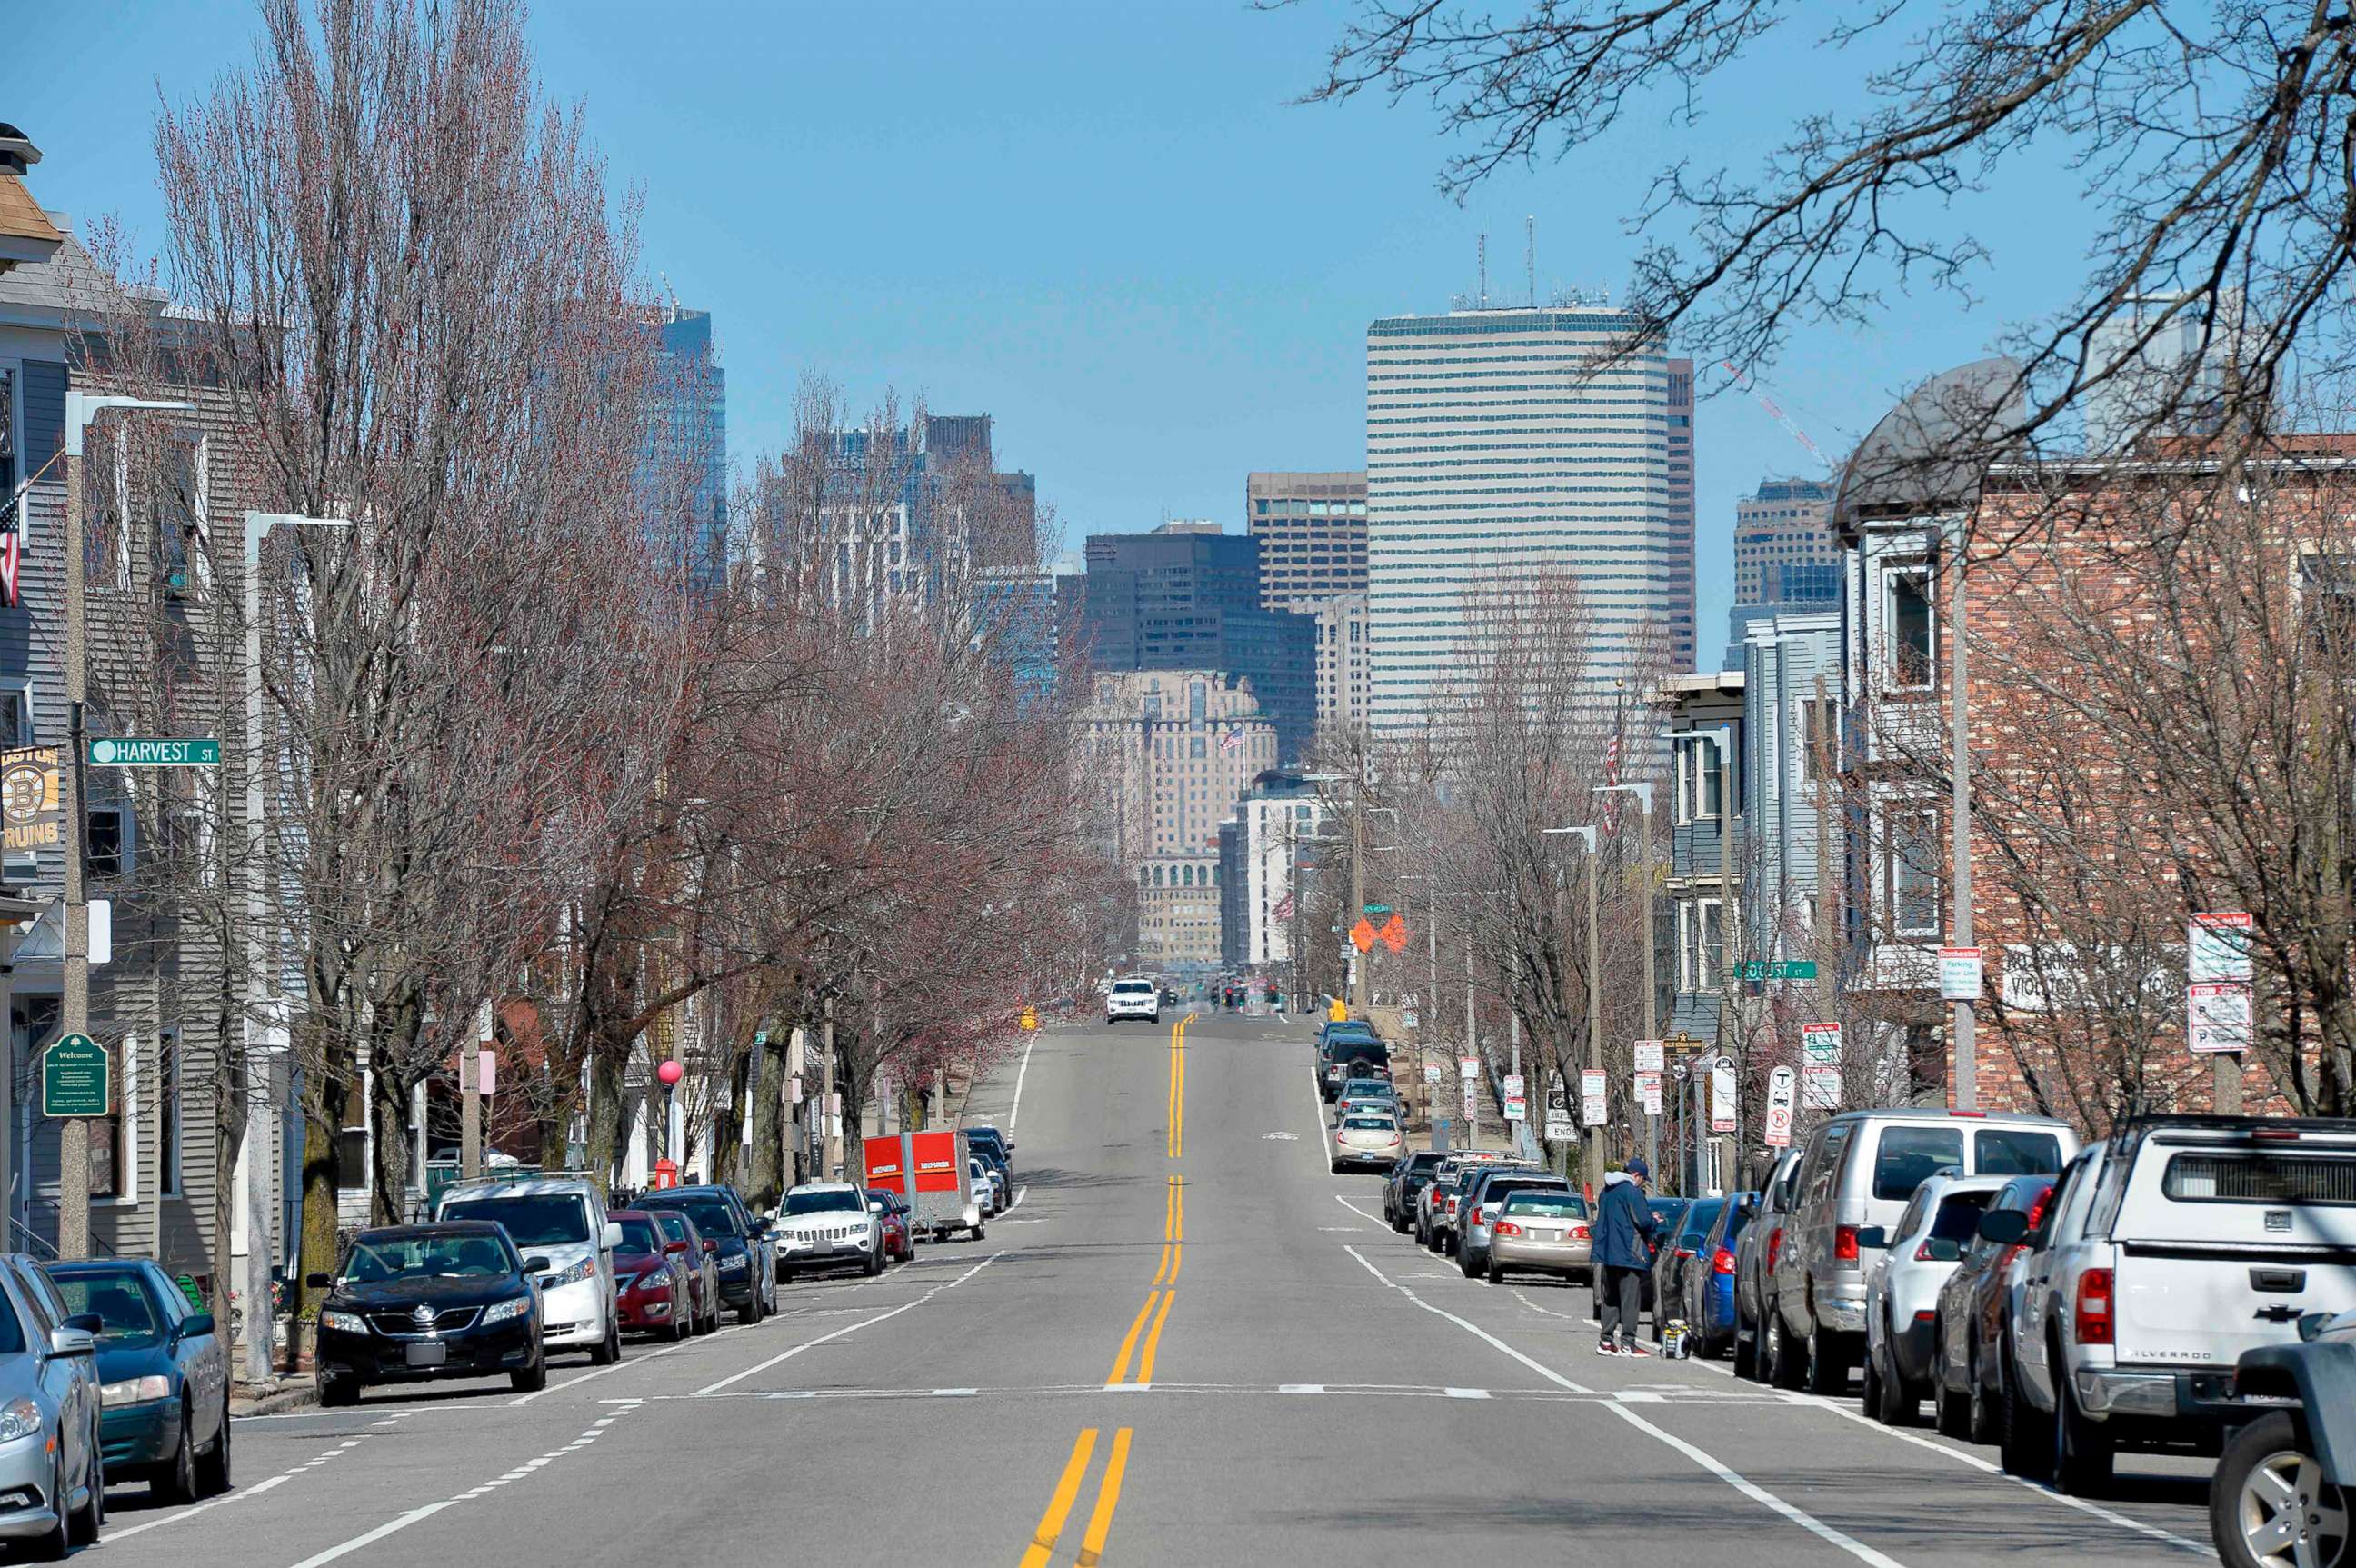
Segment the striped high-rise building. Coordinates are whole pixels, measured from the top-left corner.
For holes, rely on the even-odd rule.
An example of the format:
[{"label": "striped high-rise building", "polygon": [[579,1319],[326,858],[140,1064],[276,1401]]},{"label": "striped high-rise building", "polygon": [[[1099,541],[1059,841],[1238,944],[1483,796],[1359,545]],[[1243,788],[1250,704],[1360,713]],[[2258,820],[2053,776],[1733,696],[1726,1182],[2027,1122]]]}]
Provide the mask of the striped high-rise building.
[{"label": "striped high-rise building", "polygon": [[1590,672],[1600,693],[1619,679],[1691,670],[1695,655],[1692,364],[1641,349],[1599,367],[1595,358],[1639,329],[1635,317],[1601,306],[1547,306],[1379,318],[1367,328],[1368,582],[1372,728],[1391,736],[1413,731],[1431,719],[1433,698],[1475,648],[1467,598],[1527,583],[1539,573],[1558,572],[1575,581],[1592,629]]}]

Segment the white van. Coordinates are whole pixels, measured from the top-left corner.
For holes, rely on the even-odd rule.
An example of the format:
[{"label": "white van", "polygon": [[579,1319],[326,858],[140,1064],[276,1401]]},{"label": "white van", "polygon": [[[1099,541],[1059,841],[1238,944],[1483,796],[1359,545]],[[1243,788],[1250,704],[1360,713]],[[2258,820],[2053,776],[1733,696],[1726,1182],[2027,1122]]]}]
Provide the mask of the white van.
[{"label": "white van", "polygon": [[1935,1175],[1989,1176],[2058,1174],[2079,1149],[2079,1135],[2068,1122],[2044,1117],[1922,1109],[1844,1112],[1812,1133],[1793,1178],[1791,1205],[1775,1265],[1762,1357],[1769,1381],[1821,1394],[1839,1394],[1864,1348],[1869,1255],[1879,1251],[1922,1182]]},{"label": "white van", "polygon": [[585,1349],[593,1364],[608,1365],[621,1358],[612,1255],[622,1241],[620,1226],[609,1220],[604,1200],[592,1182],[576,1176],[526,1176],[463,1183],[444,1190],[437,1202],[435,1220],[489,1220],[504,1225],[517,1251],[526,1259],[545,1259],[548,1269],[537,1275],[541,1299],[542,1341],[548,1350]]}]

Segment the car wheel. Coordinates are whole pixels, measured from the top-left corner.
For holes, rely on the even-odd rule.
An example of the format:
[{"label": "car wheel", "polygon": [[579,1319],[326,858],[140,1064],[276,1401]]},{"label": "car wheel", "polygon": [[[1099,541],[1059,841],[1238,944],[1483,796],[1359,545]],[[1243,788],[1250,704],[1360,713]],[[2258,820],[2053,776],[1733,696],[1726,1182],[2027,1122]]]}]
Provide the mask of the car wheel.
[{"label": "car wheel", "polygon": [[1739,1380],[1758,1381],[1756,1344],[1755,1337],[1746,1337],[1739,1323],[1733,1336],[1732,1355],[1732,1372]]},{"label": "car wheel", "polygon": [[737,1320],[740,1326],[749,1326],[758,1324],[762,1319],[762,1301],[757,1287],[748,1291],[747,1298],[744,1305],[737,1309]]},{"label": "car wheel", "polygon": [[1783,1323],[1779,1310],[1770,1316],[1770,1380],[1775,1387],[1795,1391],[1806,1384],[1810,1369],[1805,1363],[1805,1350],[1803,1345],[1795,1341]]},{"label": "car wheel", "polygon": [[882,1252],[879,1249],[870,1251],[862,1263],[862,1272],[864,1275],[871,1278],[881,1274],[884,1268],[884,1260]]},{"label": "car wheel", "polygon": [[2089,1496],[2107,1490],[2114,1472],[2115,1444],[2111,1436],[2079,1412],[2067,1371],[2067,1364],[2056,1346],[2048,1363],[2056,1370],[2052,1378],[2055,1407],[2052,1424],[2051,1451],[2053,1489],[2066,1496]]},{"label": "car wheel", "polygon": [[227,1492],[232,1484],[231,1457],[231,1441],[233,1427],[226,1391],[223,1398],[217,1437],[212,1447],[199,1461],[199,1487],[205,1496],[215,1496]]},{"label": "car wheel", "polygon": [[620,1345],[617,1316],[609,1309],[606,1332],[601,1341],[590,1348],[588,1354],[591,1364],[598,1366],[609,1366],[620,1360]]},{"label": "car wheel", "polygon": [[518,1392],[526,1393],[538,1392],[547,1387],[547,1370],[544,1354],[526,1368],[510,1373],[511,1388]]},{"label": "car wheel", "polygon": [[356,1404],[359,1401],[361,1390],[358,1380],[348,1376],[334,1377],[321,1376],[317,1382],[317,1393],[319,1403],[324,1407],[345,1407]]},{"label": "car wheel", "polygon": [[2015,1366],[2008,1356],[2005,1359],[1998,1420],[1999,1459],[2004,1471],[2025,1480],[2044,1481],[2051,1477],[2051,1427],[2029,1402]]},{"label": "car wheel", "polygon": [[1998,1438],[2000,1411],[1988,1387],[1988,1381],[1978,1364],[1978,1354],[1976,1348],[1969,1356],[1965,1402],[1965,1436],[1967,1441],[1983,1444],[1995,1443]]},{"label": "car wheel", "polygon": [[1806,1391],[1823,1397],[1838,1397],[1846,1392],[1847,1370],[1847,1361],[1836,1335],[1826,1331],[1819,1322],[1812,1330],[1807,1345]]},{"label": "car wheel", "polygon": [[179,1440],[166,1467],[157,1472],[150,1486],[159,1498],[169,1503],[186,1503],[195,1500],[198,1491],[193,1410],[184,1400],[181,1414]]},{"label": "car wheel", "polygon": [[2225,1447],[2210,1492],[2211,1538],[2228,1568],[2275,1568],[2275,1564],[2310,1562],[2329,1568],[2346,1562],[2350,1516],[2341,1492],[2322,1474],[2304,1420],[2289,1412],[2276,1410],[2244,1427]]},{"label": "car wheel", "polygon": [[99,1434],[93,1430],[88,1436],[89,1466],[86,1480],[86,1502],[70,1518],[69,1530],[70,1544],[85,1547],[98,1545],[102,1529],[104,1514],[104,1477]]},{"label": "car wheel", "polygon": [[978,1242],[985,1239],[985,1230],[983,1225],[978,1224],[972,1228],[972,1239]]},{"label": "car wheel", "polygon": [[1889,1335],[1885,1334],[1882,1364],[1874,1378],[1877,1399],[1870,1412],[1886,1426],[1904,1426],[1912,1424],[1919,1407],[1918,1392],[1897,1365]]},{"label": "car wheel", "polygon": [[1485,1277],[1488,1283],[1494,1285],[1504,1283],[1505,1276],[1505,1270],[1492,1256],[1485,1265]]},{"label": "car wheel", "polygon": [[27,1542],[27,1554],[32,1561],[49,1562],[63,1561],[67,1556],[71,1543],[69,1538],[69,1517],[66,1502],[62,1444],[54,1462],[51,1492],[51,1502],[55,1518],[50,1527],[40,1535]]},{"label": "car wheel", "polygon": [[1862,1361],[1862,1385],[1860,1396],[1860,1407],[1869,1418],[1878,1419],[1884,1384],[1878,1355],[1869,1339]]}]

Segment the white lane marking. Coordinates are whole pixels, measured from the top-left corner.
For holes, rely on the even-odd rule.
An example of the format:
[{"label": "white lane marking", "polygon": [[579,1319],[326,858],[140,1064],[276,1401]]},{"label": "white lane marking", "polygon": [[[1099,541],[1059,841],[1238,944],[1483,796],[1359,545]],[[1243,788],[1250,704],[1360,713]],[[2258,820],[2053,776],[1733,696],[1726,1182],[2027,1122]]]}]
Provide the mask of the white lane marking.
[{"label": "white lane marking", "polygon": [[1451,1399],[1465,1400],[1487,1400],[1491,1398],[1490,1391],[1484,1389],[1450,1387],[1445,1390],[1445,1397]]},{"label": "white lane marking", "polygon": [[965,1283],[1004,1253],[991,1253],[953,1280],[930,1288],[922,1295],[905,1304],[791,1348],[773,1358],[694,1391],[698,1397],[709,1395],[788,1360],[806,1351],[898,1316],[927,1303],[942,1292]]},{"label": "white lane marking", "polygon": [[1276,1391],[1280,1394],[1323,1394],[1325,1391],[1325,1385],[1317,1383],[1280,1384]]},{"label": "white lane marking", "polygon": [[[556,1460],[593,1444],[605,1434],[594,1426],[571,1442],[528,1461],[494,1480],[479,1484],[455,1495],[412,1509],[358,1535],[303,1560],[294,1568],[320,1568],[459,1504],[478,1498],[495,1488],[534,1473]],[[115,1539],[131,1532],[116,1532]]]},{"label": "white lane marking", "polygon": [[1338,1203],[1363,1218],[1376,1221],[1378,1225],[1382,1222],[1379,1215],[1367,1212],[1339,1193],[1333,1194]]},{"label": "white lane marking", "polygon": [[1511,1292],[1525,1305],[1544,1316],[1568,1321],[1585,1322],[1592,1325],[1595,1320],[1590,1316],[1558,1312],[1539,1305],[1531,1300],[1518,1288]]},{"label": "white lane marking", "polygon": [[1556,1385],[1574,1392],[1592,1394],[1597,1391],[1574,1381],[1532,1358],[1467,1320],[1424,1300],[1419,1294],[1387,1276],[1354,1247],[1344,1243],[1344,1249],[1382,1284],[1398,1292],[1419,1307],[1462,1328]]},{"label": "white lane marking", "polygon": [[1297,1141],[1299,1135],[1295,1133],[1288,1131],[1275,1131],[1262,1133],[1262,1141]]},{"label": "white lane marking", "polygon": [[1011,1135],[1018,1123],[1021,1098],[1033,1047],[1037,1040],[1037,1031],[1033,1031],[1027,1039],[1017,1078],[1008,1120],[1008,1131]]},{"label": "white lane marking", "polygon": [[[1301,1146],[1312,1154],[1312,1157],[1324,1158],[1323,1148],[1325,1139],[1324,1102],[1318,1076],[1319,1067],[1316,1051],[1312,1048],[1310,1064],[1309,1085],[1312,1109],[1311,1125],[1316,1129],[1314,1139],[1301,1139]],[[1333,1175],[1329,1160],[1328,1176]]]},{"label": "white lane marking", "polygon": [[1950,1457],[1989,1475],[1997,1476],[2044,1498],[2069,1506],[2105,1521],[2213,1561],[2216,1555],[2210,1546],[2113,1511],[2089,1500],[2055,1492],[2050,1487],[2004,1471],[2000,1465],[1917,1434],[1889,1427],[1858,1412],[1851,1412],[1826,1398],[1800,1393],[1787,1393],[1787,1403],[1817,1407],[1891,1438]]},{"label": "white lane marking", "polygon": [[[506,1402],[513,1408],[527,1405],[549,1394],[564,1391],[586,1382],[628,1368],[655,1361],[697,1342],[691,1338],[674,1342],[584,1373],[562,1382],[550,1384],[539,1391],[516,1397]],[[721,1336],[705,1336],[708,1340]]]},{"label": "white lane marking", "polygon": [[[246,1498],[263,1494],[359,1446],[369,1434],[365,1434],[344,1441],[308,1460],[258,1483],[141,1523],[106,1531],[107,1541],[120,1541]],[[372,1422],[372,1427],[392,1426],[400,1418],[398,1413]]]},{"label": "white lane marking", "polygon": [[1026,1184],[1018,1187],[1014,1197],[1003,1212],[1009,1214],[1020,1208],[1027,1196],[1028,1188]]},{"label": "white lane marking", "polygon": [[1697,1446],[1687,1443],[1642,1417],[1619,1402],[1601,1407],[1678,1452],[1738,1491],[1873,1568],[1904,1568],[1897,1561],[1820,1520],[1736,1473]]}]

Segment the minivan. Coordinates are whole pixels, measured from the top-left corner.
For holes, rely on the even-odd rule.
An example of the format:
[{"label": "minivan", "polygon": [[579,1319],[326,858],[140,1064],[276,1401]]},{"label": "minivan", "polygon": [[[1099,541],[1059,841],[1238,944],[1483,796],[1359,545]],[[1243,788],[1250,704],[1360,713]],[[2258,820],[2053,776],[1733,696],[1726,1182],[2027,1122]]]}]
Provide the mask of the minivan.
[{"label": "minivan", "polygon": [[1995,1176],[2057,1174],[2080,1147],[2076,1131],[2066,1122],[2037,1116],[1922,1109],[1884,1109],[1837,1113],[1812,1133],[1794,1173],[1790,1211],[1784,1218],[1760,1355],[1768,1381],[1820,1394],[1840,1393],[1864,1347],[1868,1254],[1879,1251],[1921,1184],[1933,1175]]}]

